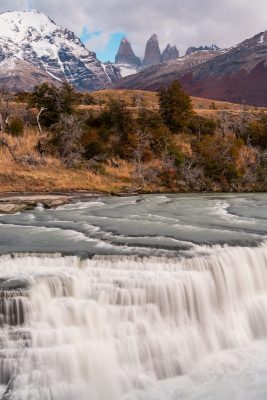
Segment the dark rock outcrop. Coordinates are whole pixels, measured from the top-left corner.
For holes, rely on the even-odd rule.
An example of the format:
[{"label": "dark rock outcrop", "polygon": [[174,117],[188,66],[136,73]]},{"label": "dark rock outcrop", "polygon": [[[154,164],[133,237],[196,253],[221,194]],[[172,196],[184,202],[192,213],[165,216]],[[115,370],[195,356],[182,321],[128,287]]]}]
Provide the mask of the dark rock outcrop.
[{"label": "dark rock outcrop", "polygon": [[210,46],[209,46],[189,47],[187,50],[185,55],[189,55],[196,52],[201,51],[218,51],[221,49],[216,45],[214,44]]},{"label": "dark rock outcrop", "polygon": [[115,65],[111,63],[107,63],[105,66],[105,70],[111,82],[115,82],[122,78],[120,71],[120,68],[119,68]]},{"label": "dark rock outcrop", "polygon": [[142,64],[142,68],[146,68],[152,66],[157,65],[161,63],[161,51],[160,51],[158,39],[156,34],[153,34],[149,40],[147,42],[146,46],[144,59]]},{"label": "dark rock outcrop", "polygon": [[161,60],[163,63],[171,60],[175,60],[175,59],[179,58],[179,52],[176,46],[171,46],[169,43],[164,50],[163,49]]},{"label": "dark rock outcrop", "polygon": [[115,63],[118,64],[125,64],[130,65],[134,67],[140,67],[141,63],[140,58],[136,56],[133,50],[132,49],[130,41],[126,38],[122,38],[118,51],[115,57]]}]

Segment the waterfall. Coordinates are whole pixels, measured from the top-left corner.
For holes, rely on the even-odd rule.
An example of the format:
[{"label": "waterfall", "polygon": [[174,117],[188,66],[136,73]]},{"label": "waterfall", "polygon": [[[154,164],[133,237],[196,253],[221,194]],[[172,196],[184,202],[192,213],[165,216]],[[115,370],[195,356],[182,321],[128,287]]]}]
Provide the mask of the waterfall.
[{"label": "waterfall", "polygon": [[[176,381],[174,388],[179,386],[179,380],[189,376],[192,370],[213,355],[248,347],[251,343],[267,340],[267,245],[263,244],[257,248],[223,247],[216,246],[209,251],[209,255],[184,259],[146,258],[119,256],[97,256],[91,259],[82,260],[77,257],[39,255],[4,256],[0,258],[0,384],[3,388],[3,400],[113,400],[156,399],[148,394],[151,389],[166,381]],[[165,397],[174,400],[191,398],[186,392],[178,397],[174,390]]]}]

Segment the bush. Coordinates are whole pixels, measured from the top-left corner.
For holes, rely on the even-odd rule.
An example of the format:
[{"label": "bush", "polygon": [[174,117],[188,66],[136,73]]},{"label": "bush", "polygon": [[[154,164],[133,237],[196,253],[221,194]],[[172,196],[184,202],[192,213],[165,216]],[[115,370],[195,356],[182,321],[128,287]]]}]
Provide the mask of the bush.
[{"label": "bush", "polygon": [[13,118],[12,118],[8,125],[8,133],[9,133],[14,136],[22,136],[24,129],[24,123],[22,119],[17,117]]},{"label": "bush", "polygon": [[204,134],[205,135],[211,135],[215,133],[217,126],[217,124],[215,120],[207,118],[198,115],[194,115],[189,119],[187,129],[192,133],[200,135]]},{"label": "bush", "polygon": [[85,94],[81,99],[81,104],[88,105],[92,105],[96,104],[96,102],[94,98],[91,94]]},{"label": "bush", "polygon": [[182,153],[175,145],[171,144],[170,143],[168,150],[169,155],[173,158],[174,166],[177,168],[181,167],[183,165],[184,161],[184,156]]},{"label": "bush", "polygon": [[99,136],[98,132],[92,129],[88,131],[86,131],[83,135],[82,139],[82,143],[84,150],[84,157],[89,160],[97,156],[103,156],[107,153],[107,149]]}]

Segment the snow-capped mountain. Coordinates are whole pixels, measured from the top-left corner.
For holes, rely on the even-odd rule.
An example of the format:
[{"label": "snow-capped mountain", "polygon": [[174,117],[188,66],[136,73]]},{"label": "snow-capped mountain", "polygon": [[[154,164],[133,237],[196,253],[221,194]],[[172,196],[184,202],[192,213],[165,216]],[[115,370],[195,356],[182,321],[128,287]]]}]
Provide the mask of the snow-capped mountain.
[{"label": "snow-capped mountain", "polygon": [[[76,35],[67,29],[64,29],[58,26],[49,18],[45,14],[34,11],[27,12],[7,12],[0,14],[0,80],[5,82],[5,75],[8,79],[9,83],[12,88],[12,75],[18,85],[17,77],[23,75],[26,65],[31,71],[31,76],[34,77],[34,68],[37,76],[46,76],[47,80],[60,82],[67,81],[79,90],[93,90],[103,88],[108,84],[115,81],[120,77],[118,72],[115,67],[107,67],[97,59],[95,53],[88,50]],[[30,89],[36,84],[40,83],[37,78],[35,83],[33,78],[27,87],[27,80],[24,79],[24,89]],[[23,65],[24,70],[20,70]]]}]

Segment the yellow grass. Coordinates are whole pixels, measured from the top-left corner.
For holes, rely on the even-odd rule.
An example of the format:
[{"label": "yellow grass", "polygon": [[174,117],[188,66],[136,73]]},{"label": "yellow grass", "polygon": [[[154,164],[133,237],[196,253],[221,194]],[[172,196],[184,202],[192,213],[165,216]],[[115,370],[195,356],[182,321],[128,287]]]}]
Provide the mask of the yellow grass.
[{"label": "yellow grass", "polygon": [[[133,99],[138,98],[142,100],[144,106],[150,109],[158,110],[158,97],[156,92],[151,92],[139,90],[100,90],[102,91],[93,92],[92,96],[97,103],[107,104],[111,98],[119,98],[124,100],[129,109],[135,112],[134,101]],[[241,112],[243,105],[221,101],[191,97],[192,100],[194,111],[199,115],[216,118],[218,111],[225,110],[232,114],[237,114]],[[90,110],[98,110],[102,107],[99,105],[80,105],[77,109]],[[249,106],[247,107],[250,112],[257,113],[263,112],[267,113],[267,108]],[[213,109],[214,105],[216,109]]]},{"label": "yellow grass", "polygon": [[50,156],[42,159],[36,150],[36,146],[38,139],[38,132],[33,129],[28,129],[21,138],[12,137],[11,135],[1,134],[1,137],[5,139],[14,151],[17,158],[21,158],[26,156],[30,156],[42,163],[37,166],[28,166],[23,163],[19,163],[14,161],[11,154],[6,147],[0,147],[0,191],[3,192],[30,192],[77,191],[86,191],[117,192],[130,189],[134,186],[133,171],[133,166],[125,161],[120,161],[118,167],[111,166],[111,163],[107,165],[104,175],[98,175],[86,169],[77,170],[67,169],[58,158]]}]

